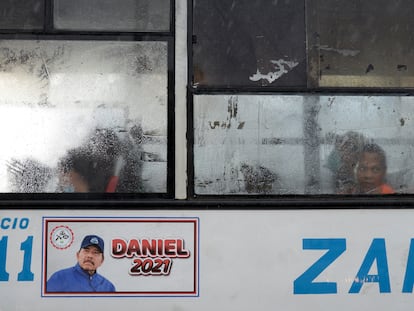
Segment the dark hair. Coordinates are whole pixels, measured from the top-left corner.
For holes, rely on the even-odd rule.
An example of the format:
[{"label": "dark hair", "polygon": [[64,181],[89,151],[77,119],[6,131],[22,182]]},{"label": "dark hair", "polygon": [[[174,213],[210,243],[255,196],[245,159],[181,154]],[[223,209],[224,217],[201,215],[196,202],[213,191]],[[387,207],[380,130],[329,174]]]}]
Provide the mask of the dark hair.
[{"label": "dark hair", "polygon": [[[101,193],[105,191],[111,176],[113,176],[115,171],[115,167],[118,157],[122,156],[125,162],[120,173],[120,179],[115,192],[140,192],[141,188],[141,166],[138,152],[131,141],[127,139],[121,140],[113,129],[97,129],[89,138],[86,144],[80,147],[70,150],[64,158],[60,161],[59,168],[61,172],[66,173],[72,170],[77,172],[88,183],[89,192],[96,192]],[[137,129],[134,128],[134,133],[131,128],[130,135],[136,134]]]},{"label": "dark hair", "polygon": [[82,148],[70,150],[65,158],[63,158],[59,165],[59,169],[64,173],[67,173],[73,170],[79,174],[87,183],[90,192],[104,192],[107,184],[111,175],[110,169],[113,165],[108,160],[99,155],[93,154],[88,150]]},{"label": "dark hair", "polygon": [[119,140],[114,131],[106,129],[104,130],[96,130],[85,145],[68,151],[67,155],[60,161],[59,168],[64,174],[72,170],[77,172],[87,183],[90,192],[104,192],[107,184],[110,178],[113,174],[113,170],[116,157],[121,150]]},{"label": "dark hair", "polygon": [[375,143],[366,143],[368,144],[364,144],[361,151],[361,155],[364,153],[374,153],[378,155],[380,159],[380,162],[383,168],[385,169],[387,168],[386,157],[385,151],[377,144]]}]

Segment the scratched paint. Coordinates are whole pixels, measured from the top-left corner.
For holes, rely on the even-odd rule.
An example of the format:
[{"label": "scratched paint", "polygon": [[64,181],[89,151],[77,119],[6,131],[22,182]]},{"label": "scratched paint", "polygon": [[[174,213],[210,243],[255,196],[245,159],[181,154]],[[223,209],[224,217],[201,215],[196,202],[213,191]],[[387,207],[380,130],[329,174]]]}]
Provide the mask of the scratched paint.
[{"label": "scratched paint", "polygon": [[320,47],[319,45],[319,49],[325,51],[334,52],[344,56],[355,56],[357,55],[362,51],[350,49],[340,49],[329,47],[325,45],[321,45]]},{"label": "scratched paint", "polygon": [[278,59],[280,60],[271,60],[270,62],[273,66],[275,70],[276,71],[269,72],[266,74],[261,73],[259,69],[257,69],[256,73],[252,75],[252,76],[248,78],[252,81],[256,81],[265,80],[269,82],[270,83],[272,83],[284,75],[289,73],[292,69],[298,65],[300,63],[293,61],[289,61],[282,59]]}]

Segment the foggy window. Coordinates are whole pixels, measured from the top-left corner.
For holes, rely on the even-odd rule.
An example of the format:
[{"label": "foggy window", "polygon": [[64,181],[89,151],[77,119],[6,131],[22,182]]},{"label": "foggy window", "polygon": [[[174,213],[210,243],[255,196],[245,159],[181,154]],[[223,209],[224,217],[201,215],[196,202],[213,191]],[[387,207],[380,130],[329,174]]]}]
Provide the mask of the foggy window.
[{"label": "foggy window", "polygon": [[57,41],[1,40],[0,45],[0,135],[3,147],[0,156],[0,192],[86,192],[159,193],[166,192],[167,166],[167,42],[77,41]]},{"label": "foggy window", "polygon": [[45,8],[44,0],[2,0],[0,3],[0,29],[20,29],[24,30],[37,29],[43,29],[44,19],[44,6]]},{"label": "foggy window", "polygon": [[[4,31],[0,43],[0,137],[5,144],[0,155],[0,193],[108,192],[129,193],[166,193],[173,189],[166,184],[169,171],[167,164],[169,93],[169,60],[171,34],[165,35],[171,28],[171,0],[92,0],[88,1],[32,0],[5,0],[0,3],[0,29]],[[154,33],[150,42],[140,32]],[[134,36],[124,36],[120,32],[135,32]],[[114,33],[103,38],[104,31]],[[89,32],[86,36],[82,31]]]},{"label": "foggy window", "polygon": [[318,87],[412,87],[414,71],[414,21],[412,17],[414,2],[410,0],[398,0],[394,1],[382,0],[367,1],[361,0],[332,0],[328,1],[320,0],[307,1],[308,15],[308,23],[309,57],[312,70],[310,76],[312,85]]},{"label": "foggy window", "polygon": [[246,0],[194,0],[193,45],[194,84],[204,86],[306,86],[305,23],[304,0],[277,1],[260,0],[256,1]]},{"label": "foggy window", "polygon": [[194,101],[194,161],[195,177],[194,186],[196,195],[261,194],[340,194],[349,195],[403,193],[414,193],[414,167],[412,160],[414,155],[413,138],[413,121],[410,116],[414,113],[414,101],[411,97],[387,96],[363,96],[273,95],[196,95]]},{"label": "foggy window", "polygon": [[170,27],[170,0],[73,0],[69,1],[65,0],[54,0],[54,25],[55,29],[70,30],[113,31],[142,32],[169,31]]}]

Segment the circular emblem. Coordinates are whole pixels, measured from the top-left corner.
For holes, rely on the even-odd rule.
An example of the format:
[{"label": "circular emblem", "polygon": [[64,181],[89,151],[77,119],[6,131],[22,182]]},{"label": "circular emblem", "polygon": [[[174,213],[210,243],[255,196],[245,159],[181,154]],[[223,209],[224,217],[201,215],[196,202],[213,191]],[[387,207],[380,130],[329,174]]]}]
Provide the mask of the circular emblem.
[{"label": "circular emblem", "polygon": [[71,246],[72,242],[73,244],[74,236],[73,231],[67,226],[62,225],[56,227],[51,231],[50,236],[50,241],[54,247],[61,250],[66,249]]}]

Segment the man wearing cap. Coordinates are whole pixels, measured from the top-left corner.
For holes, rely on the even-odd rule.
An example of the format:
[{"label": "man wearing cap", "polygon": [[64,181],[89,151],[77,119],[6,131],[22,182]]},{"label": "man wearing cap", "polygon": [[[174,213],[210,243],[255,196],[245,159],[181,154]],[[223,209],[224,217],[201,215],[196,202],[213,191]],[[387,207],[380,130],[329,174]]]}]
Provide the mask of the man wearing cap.
[{"label": "man wearing cap", "polygon": [[47,282],[46,287],[46,292],[115,292],[115,287],[111,282],[101,275],[97,273],[97,269],[101,266],[104,260],[104,243],[103,239],[96,235],[88,235],[84,237],[79,250],[76,254],[78,263],[73,267],[60,270],[54,273]]}]

